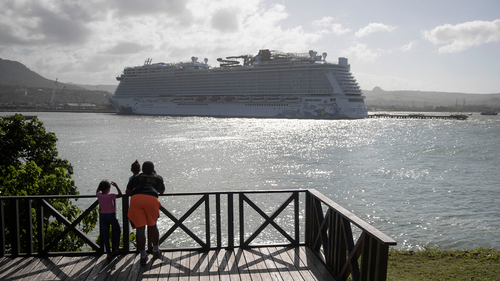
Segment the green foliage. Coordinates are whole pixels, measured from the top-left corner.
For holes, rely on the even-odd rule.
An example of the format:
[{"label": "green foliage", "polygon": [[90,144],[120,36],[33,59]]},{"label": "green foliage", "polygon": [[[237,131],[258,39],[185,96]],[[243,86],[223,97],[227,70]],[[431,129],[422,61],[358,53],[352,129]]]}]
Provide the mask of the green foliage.
[{"label": "green foliage", "polygon": [[[57,138],[54,133],[46,132],[42,122],[35,118],[29,121],[21,115],[17,114],[10,119],[0,119],[0,196],[52,195],[78,195],[77,187],[71,177],[73,173],[73,168],[67,160],[59,159],[56,147]],[[74,220],[82,213],[81,209],[74,205],[70,199],[51,199],[46,201],[51,204],[54,208],[70,221]],[[49,212],[44,212],[43,220],[45,240],[50,242],[65,229],[64,225],[53,218]],[[85,243],[71,231],[52,251],[75,251],[81,248]],[[89,233],[96,225],[98,217],[97,209],[94,209],[91,214],[84,219],[78,227],[85,233]],[[36,225],[42,221],[36,217],[36,209],[32,208],[34,228],[35,235],[37,231]],[[21,226],[26,219],[24,213],[25,209],[20,207]],[[25,240],[26,231],[21,232],[21,241]],[[6,200],[5,210],[10,210],[10,203]],[[9,245],[10,233],[8,228],[6,238]],[[34,240],[35,252],[37,247],[36,234]]]}]

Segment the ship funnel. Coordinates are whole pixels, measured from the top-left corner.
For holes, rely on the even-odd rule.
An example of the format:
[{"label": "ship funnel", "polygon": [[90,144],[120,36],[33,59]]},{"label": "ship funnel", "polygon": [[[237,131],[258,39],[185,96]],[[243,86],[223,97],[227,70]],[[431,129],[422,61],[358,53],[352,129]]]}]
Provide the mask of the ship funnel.
[{"label": "ship funnel", "polygon": [[327,55],[327,53],[326,52],[322,53],[323,62],[324,60],[325,62]]},{"label": "ship funnel", "polygon": [[205,64],[209,63],[208,62],[208,58],[205,58],[204,61]]},{"label": "ship funnel", "polygon": [[191,58],[193,63],[197,62],[198,58],[193,56],[192,58]]}]

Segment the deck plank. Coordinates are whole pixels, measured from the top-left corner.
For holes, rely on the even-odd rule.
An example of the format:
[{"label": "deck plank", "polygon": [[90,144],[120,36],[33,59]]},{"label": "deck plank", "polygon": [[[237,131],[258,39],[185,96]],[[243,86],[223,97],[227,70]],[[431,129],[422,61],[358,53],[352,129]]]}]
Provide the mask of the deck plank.
[{"label": "deck plank", "polygon": [[268,248],[262,248],[260,249],[259,249],[262,254],[264,258],[264,262],[271,276],[272,280],[281,281],[283,280],[282,276],[277,268],[276,264],[270,254],[270,249]]},{"label": "deck plank", "polygon": [[18,257],[14,259],[8,259],[0,271],[0,280],[2,280],[6,278],[15,274],[19,268],[23,268],[30,260],[26,258],[20,257]]},{"label": "deck plank", "polygon": [[210,256],[209,254],[214,251],[209,251],[211,252],[200,252],[198,255],[198,262],[197,260],[198,272],[199,280],[202,281],[210,281],[209,264]]},{"label": "deck plank", "polygon": [[159,273],[158,279],[161,280],[170,280],[169,277],[171,267],[172,257],[172,252],[162,252],[161,257],[162,262],[161,267]]},{"label": "deck plank", "polygon": [[140,264],[140,254],[136,252],[128,255],[132,255],[131,260],[130,258],[131,263],[131,267],[127,276],[127,277],[126,281],[132,281],[139,280],[139,278],[138,277],[141,271],[142,266]]},{"label": "deck plank", "polygon": [[96,256],[58,256],[46,258],[32,257],[5,258],[0,261],[0,280],[76,280],[80,281],[95,280],[107,280],[111,281],[122,280],[134,281],[139,280],[162,280],[217,281],[221,280],[264,281],[271,280],[276,281],[299,280],[311,281],[334,280],[333,277],[313,251],[306,247],[263,247],[259,248],[225,250],[227,249],[212,250],[207,252],[183,251],[163,252],[161,259],[153,259],[151,254],[146,265],[141,266],[139,260],[140,254],[136,252],[116,257],[111,260],[106,259],[106,255]]},{"label": "deck plank", "polygon": [[242,280],[239,273],[237,266],[235,255],[235,251],[233,250],[226,250],[225,253],[225,257],[227,261],[227,268],[229,272],[230,279],[231,281],[235,280],[236,281],[240,281]]},{"label": "deck plank", "polygon": [[[252,281],[255,280],[272,280],[271,276],[267,270],[267,267],[262,262],[257,255],[254,255],[255,250],[253,249],[244,249],[243,254],[246,260],[247,264],[247,269],[251,276]],[[260,251],[259,254],[260,256]]]},{"label": "deck plank", "polygon": [[110,262],[106,259],[106,255],[101,255],[94,264],[92,269],[88,276],[87,275],[87,280],[97,280],[100,275],[104,275],[105,274],[103,270],[103,268]]},{"label": "deck plank", "polygon": [[308,271],[304,271],[300,268],[302,268],[300,261],[300,258],[295,256],[295,254],[293,251],[294,248],[276,248],[280,250],[280,256],[282,260],[286,263],[288,269],[294,280],[314,280],[312,276],[310,275]]},{"label": "deck plank", "polygon": [[217,251],[217,260],[218,264],[219,280],[224,281],[230,281],[230,274],[228,266],[227,261],[225,254],[226,250],[222,249],[221,249]]},{"label": "deck plank", "polygon": [[243,249],[237,248],[239,249],[235,249],[235,265],[240,275],[241,280],[244,281],[252,281],[251,275],[245,267],[246,261],[244,256]]},{"label": "deck plank", "polygon": [[198,252],[196,251],[192,251],[192,252],[190,255],[190,269],[191,273],[190,276],[190,280],[199,280],[200,278],[200,266],[201,268],[200,260],[200,256]]},{"label": "deck plank", "polygon": [[210,251],[209,253],[208,260],[208,264],[209,280],[212,281],[219,281],[220,279],[218,268],[217,255],[218,251],[216,250],[214,251]]},{"label": "deck plank", "polygon": [[81,256],[77,261],[77,262],[70,273],[71,278],[69,279],[76,281],[76,280],[80,281],[84,281],[91,271],[93,266],[98,259],[98,257],[96,256]]},{"label": "deck plank", "polygon": [[[63,257],[61,256],[58,256],[54,257],[44,258],[34,270],[35,272],[30,276],[28,276],[32,278],[27,280],[46,280],[46,278],[50,273],[55,268],[57,264]],[[24,278],[25,279],[29,277]]]},{"label": "deck plank", "polygon": [[191,273],[190,262],[190,260],[191,256],[196,254],[195,252],[189,251],[182,251],[181,259],[180,261],[181,269],[180,267],[181,272],[179,277],[179,281],[189,281]]},{"label": "deck plank", "polygon": [[126,255],[120,255],[114,258],[118,260],[115,262],[114,267],[110,273],[106,281],[123,280],[127,279],[131,269],[132,269],[135,256],[134,254],[128,254]]},{"label": "deck plank", "polygon": [[157,280],[161,270],[161,268],[163,264],[163,257],[159,258],[151,258],[151,262],[150,260],[151,265],[149,268],[149,270],[143,274],[143,280],[151,281],[156,280]]},{"label": "deck plank", "polygon": [[28,274],[31,269],[38,263],[38,259],[37,259],[33,257],[27,257],[25,261],[21,264],[13,268],[10,274],[10,278],[14,280],[24,278],[21,276]]},{"label": "deck plank", "polygon": [[176,252],[172,252],[172,258],[170,272],[169,276],[169,280],[178,280],[180,276],[181,272],[181,252],[179,251],[174,251]]},{"label": "deck plank", "polygon": [[298,270],[304,280],[309,281],[320,281],[323,279],[318,279],[318,277],[312,273],[310,269],[308,269],[303,261],[300,257],[300,248],[295,247],[293,248],[287,248],[286,252],[288,255],[291,261],[295,266]]},{"label": "deck plank", "polygon": [[320,279],[327,280],[328,278],[333,279],[332,275],[328,270],[323,264],[323,263],[310,248],[306,247],[301,247],[300,250],[300,255],[306,266],[311,272],[316,274],[316,276]]}]

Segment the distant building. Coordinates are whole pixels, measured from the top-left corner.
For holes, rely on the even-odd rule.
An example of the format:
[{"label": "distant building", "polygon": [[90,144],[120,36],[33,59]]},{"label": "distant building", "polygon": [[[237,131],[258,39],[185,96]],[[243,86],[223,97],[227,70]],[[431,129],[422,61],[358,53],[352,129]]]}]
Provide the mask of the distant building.
[{"label": "distant building", "polygon": [[65,108],[72,109],[95,109],[98,107],[95,104],[91,103],[66,103]]}]

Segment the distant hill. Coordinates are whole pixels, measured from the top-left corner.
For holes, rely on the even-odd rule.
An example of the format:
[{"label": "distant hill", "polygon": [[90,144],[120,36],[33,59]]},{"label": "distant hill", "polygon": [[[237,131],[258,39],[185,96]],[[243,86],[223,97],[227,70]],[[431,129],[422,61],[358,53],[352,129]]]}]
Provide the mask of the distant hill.
[{"label": "distant hill", "polygon": [[91,91],[95,91],[97,90],[101,91],[105,91],[109,93],[113,94],[115,90],[117,87],[117,85],[92,85],[74,84],[80,87],[84,88]]},{"label": "distant hill", "polygon": [[[47,79],[38,74],[19,62],[16,61],[4,60],[0,58],[0,84],[4,85],[26,87],[53,88],[55,81]],[[71,84],[59,83],[59,87],[65,87],[69,90],[81,90],[84,88]]]},{"label": "distant hill", "polygon": [[17,61],[5,60],[0,58],[0,103],[11,104],[46,104],[51,102],[60,104],[67,103],[92,103],[100,105],[105,105],[110,103],[105,96],[107,92],[105,87],[99,87],[95,86],[91,89],[70,83],[59,83],[55,84],[55,81],[47,79],[36,73]]},{"label": "distant hill", "polygon": [[398,106],[419,107],[430,106],[435,107],[442,106],[446,107],[453,106],[462,106],[466,105],[486,106],[494,108],[500,108],[500,93],[490,94],[477,94],[457,93],[443,92],[421,91],[385,91],[379,87],[375,87],[374,89],[361,91],[366,95],[365,103],[369,106]]}]

